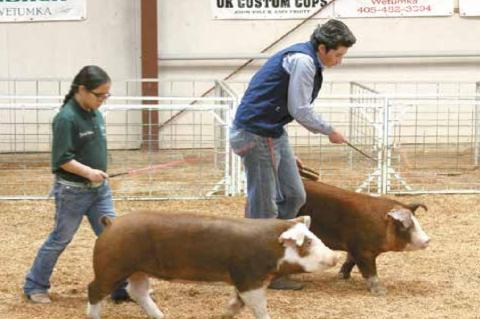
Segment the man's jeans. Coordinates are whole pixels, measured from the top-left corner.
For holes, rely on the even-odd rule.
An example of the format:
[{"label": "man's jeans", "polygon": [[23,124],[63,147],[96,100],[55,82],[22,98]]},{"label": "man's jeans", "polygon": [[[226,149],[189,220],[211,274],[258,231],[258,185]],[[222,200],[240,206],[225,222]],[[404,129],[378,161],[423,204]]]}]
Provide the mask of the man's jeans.
[{"label": "man's jeans", "polygon": [[234,151],[241,150],[241,152],[236,152],[242,157],[247,179],[247,205],[245,213],[247,218],[273,218],[288,219],[296,217],[300,208],[304,205],[306,198],[304,187],[296,164],[296,160],[288,141],[288,136],[286,132],[279,138],[268,138],[260,136],[232,127],[230,141]]},{"label": "man's jeans", "polygon": [[50,287],[50,278],[58,258],[73,238],[80,225],[84,215],[86,215],[93,230],[97,236],[102,232],[103,226],[100,220],[102,216],[106,215],[115,219],[115,213],[113,208],[112,195],[108,182],[104,182],[103,185],[97,188],[86,188],[64,185],[56,181],[53,189],[56,207],[54,228],[39,250],[32,266],[26,277],[24,288],[24,294],[29,295],[36,293],[45,293]]}]

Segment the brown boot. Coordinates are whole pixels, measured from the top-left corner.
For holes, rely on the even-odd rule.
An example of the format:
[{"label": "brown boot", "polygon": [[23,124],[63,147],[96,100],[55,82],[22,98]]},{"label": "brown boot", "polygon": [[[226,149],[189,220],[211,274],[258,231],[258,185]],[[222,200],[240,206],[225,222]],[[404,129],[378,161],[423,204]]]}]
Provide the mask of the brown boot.
[{"label": "brown boot", "polygon": [[299,290],[303,289],[304,285],[303,283],[293,280],[286,276],[282,276],[277,278],[273,280],[272,281],[268,287],[269,289],[284,290]]}]

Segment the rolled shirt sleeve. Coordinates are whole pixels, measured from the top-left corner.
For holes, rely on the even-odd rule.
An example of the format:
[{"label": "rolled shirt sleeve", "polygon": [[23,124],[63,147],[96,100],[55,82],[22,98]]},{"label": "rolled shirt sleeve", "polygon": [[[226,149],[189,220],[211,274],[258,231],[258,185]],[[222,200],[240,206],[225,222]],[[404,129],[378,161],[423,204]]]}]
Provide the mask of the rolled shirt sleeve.
[{"label": "rolled shirt sleeve", "polygon": [[293,53],[284,58],[282,66],[290,76],[288,92],[288,109],[291,116],[305,128],[314,133],[319,133],[327,135],[333,131],[333,127],[323,119],[319,114],[314,111],[313,106],[310,102],[312,97],[313,83],[316,71],[313,59],[308,55],[301,53]]},{"label": "rolled shirt sleeve", "polygon": [[73,137],[73,123],[68,119],[62,117],[58,117],[54,122],[53,127],[52,154],[52,169],[55,173],[60,167],[60,166],[66,163],[75,158],[75,151]]}]

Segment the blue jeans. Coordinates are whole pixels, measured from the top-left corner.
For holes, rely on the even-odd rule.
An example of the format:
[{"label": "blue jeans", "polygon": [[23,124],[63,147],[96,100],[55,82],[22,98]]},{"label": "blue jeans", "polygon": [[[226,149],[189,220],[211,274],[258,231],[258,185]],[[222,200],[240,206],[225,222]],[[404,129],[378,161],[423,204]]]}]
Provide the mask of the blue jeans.
[{"label": "blue jeans", "polygon": [[50,278],[57,260],[66,247],[72,240],[80,225],[84,215],[86,215],[93,230],[97,236],[102,232],[103,228],[100,218],[105,215],[115,218],[115,213],[113,208],[112,193],[107,181],[103,185],[97,188],[86,188],[65,185],[56,181],[53,189],[56,207],[54,228],[39,250],[32,266],[26,277],[25,283],[23,288],[26,295],[30,295],[34,293],[45,293],[50,287]]},{"label": "blue jeans", "polygon": [[245,212],[246,218],[271,218],[290,219],[296,217],[300,208],[305,204],[306,196],[303,184],[296,164],[296,160],[288,140],[288,136],[286,132],[278,138],[269,138],[256,135],[232,126],[230,142],[234,151],[241,150],[241,152],[237,152],[242,158],[245,169],[247,181],[247,206]]}]

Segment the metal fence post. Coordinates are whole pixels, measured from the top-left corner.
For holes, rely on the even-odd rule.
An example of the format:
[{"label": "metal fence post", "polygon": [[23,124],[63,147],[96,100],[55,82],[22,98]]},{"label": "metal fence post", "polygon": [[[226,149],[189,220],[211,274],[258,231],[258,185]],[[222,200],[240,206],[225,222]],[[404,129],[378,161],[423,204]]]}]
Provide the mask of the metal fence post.
[{"label": "metal fence post", "polygon": [[474,129],[475,133],[474,138],[474,167],[478,167],[479,163],[479,159],[480,153],[479,155],[480,139],[480,104],[479,106],[480,100],[480,81],[476,81],[476,103],[474,107],[475,113],[474,111],[475,116],[474,123],[475,127]]},{"label": "metal fence post", "polygon": [[379,186],[380,192],[382,194],[386,194],[388,190],[388,185],[389,181],[388,174],[389,167],[387,157],[388,159],[388,153],[389,144],[388,146],[389,130],[389,106],[390,102],[388,97],[384,97],[384,102],[383,127],[382,146],[382,152],[381,163],[382,167],[381,174],[381,182]]}]

